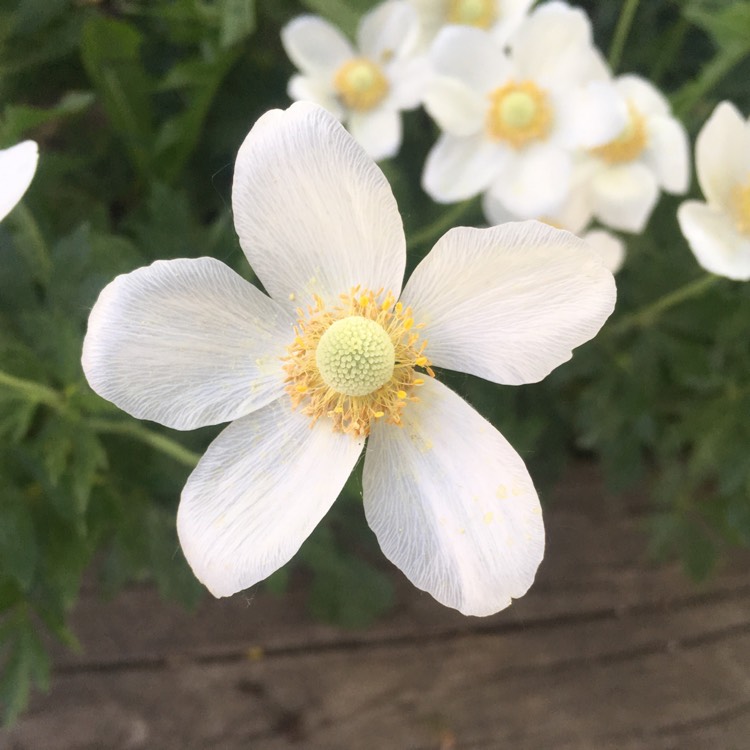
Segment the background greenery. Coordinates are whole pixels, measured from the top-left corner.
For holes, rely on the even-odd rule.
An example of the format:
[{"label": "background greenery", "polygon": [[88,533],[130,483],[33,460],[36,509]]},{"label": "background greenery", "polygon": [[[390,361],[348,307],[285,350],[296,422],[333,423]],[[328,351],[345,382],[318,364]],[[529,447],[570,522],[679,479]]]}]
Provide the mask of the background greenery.
[{"label": "background greenery", "polygon": [[[43,688],[50,678],[45,632],[77,647],[66,621],[86,570],[107,595],[131,580],[153,579],[163,594],[193,605],[204,594],[180,554],[173,523],[180,490],[197,458],[220,427],[181,434],[130,418],[90,392],[78,362],[87,315],[98,293],[114,276],[161,258],[216,256],[251,278],[233,230],[229,206],[233,158],[254,120],[268,108],[289,106],[284,87],[293,70],[279,43],[280,26],[303,11],[321,12],[351,34],[370,0],[1,0],[0,5],[0,148],[30,136],[40,142],[40,167],[27,197],[0,226],[0,696],[6,721],[22,711],[33,683]],[[500,388],[467,376],[440,374],[496,424],[524,456],[542,492],[577,452],[597,455],[614,490],[645,483],[651,488],[651,550],[660,556],[679,555],[691,576],[705,576],[726,547],[750,544],[750,286],[703,275],[676,226],[676,199],[663,199],[645,234],[628,239],[629,258],[619,276],[619,308],[601,335],[540,385]],[[719,0],[580,1],[593,19],[596,41],[620,72],[637,72],[664,88],[693,137],[719,100],[729,99],[750,114],[750,3]],[[359,477],[354,475],[333,511],[292,563],[265,584],[283,592],[291,567],[304,569],[314,615],[348,626],[364,625],[392,605],[391,581],[362,515]],[[396,192],[410,240],[410,270],[444,230],[455,224],[483,224],[477,201],[446,208],[434,205],[419,189],[420,166],[437,133],[426,114],[409,113],[401,156],[383,166]]]}]

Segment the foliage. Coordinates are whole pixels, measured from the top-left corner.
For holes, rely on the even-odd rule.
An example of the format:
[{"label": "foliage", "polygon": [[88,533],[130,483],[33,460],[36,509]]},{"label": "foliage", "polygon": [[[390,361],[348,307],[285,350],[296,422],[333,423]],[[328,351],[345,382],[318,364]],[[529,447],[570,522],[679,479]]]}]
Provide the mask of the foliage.
[{"label": "foliage", "polygon": [[[179,552],[174,526],[176,504],[188,472],[218,429],[178,435],[128,417],[90,392],[78,362],[88,312],[101,288],[114,276],[161,258],[213,255],[250,274],[233,232],[229,208],[231,165],[238,146],[259,113],[288,103],[284,88],[292,71],[278,40],[281,26],[300,12],[322,13],[351,34],[370,0],[23,0],[0,4],[0,148],[31,136],[40,143],[41,165],[28,196],[0,226],[0,588],[0,698],[8,721],[22,711],[32,685],[47,686],[50,665],[41,634],[46,630],[72,648],[77,644],[66,623],[87,569],[108,594],[132,580],[152,578],[164,594],[193,604],[202,593]],[[723,280],[705,282],[677,228],[675,200],[663,199],[645,234],[628,240],[629,259],[619,277],[619,308],[601,336],[541,384],[502,389],[458,374],[445,378],[502,430],[527,460],[537,481],[548,483],[577,451],[596,454],[615,490],[646,481],[652,488],[651,544],[658,555],[679,554],[691,576],[705,576],[725,547],[750,544],[750,348],[747,344],[750,286]],[[640,4],[619,70],[638,72],[666,89],[693,137],[718,100],[728,98],[750,114],[750,2],[715,0],[656,0]],[[312,574],[311,609],[316,615],[349,626],[363,625],[391,605],[390,580],[370,562],[379,558],[360,509],[361,491],[355,476],[329,518],[304,547],[298,562]],[[477,201],[450,208],[434,206],[419,189],[420,169],[435,132],[423,112],[408,115],[401,156],[382,166],[394,186],[410,239],[409,268],[413,268],[439,234],[453,224],[482,224]],[[598,44],[605,49],[613,40],[623,2],[581,2],[593,18]],[[288,568],[271,578],[269,586],[283,591]]]}]

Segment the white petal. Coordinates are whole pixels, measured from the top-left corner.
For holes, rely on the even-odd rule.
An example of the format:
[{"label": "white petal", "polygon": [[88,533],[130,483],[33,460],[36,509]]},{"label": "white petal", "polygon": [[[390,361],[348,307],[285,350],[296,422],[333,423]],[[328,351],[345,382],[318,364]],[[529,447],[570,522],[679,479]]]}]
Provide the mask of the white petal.
[{"label": "white petal", "polygon": [[443,131],[455,136],[470,136],[479,132],[483,127],[487,109],[487,101],[475,90],[468,87],[457,79],[444,77],[436,77],[428,85],[424,99],[424,106],[426,110]]},{"label": "white petal", "polygon": [[424,56],[396,61],[386,67],[386,73],[390,83],[389,100],[396,109],[403,110],[409,110],[417,108],[421,103],[424,93],[432,75],[432,71],[428,59]]},{"label": "white petal", "polygon": [[273,110],[260,117],[240,148],[236,163],[232,195],[235,224],[244,252],[270,296],[291,308],[307,305],[316,292],[329,302],[358,284],[376,290],[382,287],[397,294],[401,287],[405,265],[405,241],[401,219],[391,188],[380,170],[331,114],[309,103],[298,102],[285,111]]},{"label": "white petal", "polygon": [[493,38],[497,44],[503,47],[511,41],[514,35],[523,21],[534,0],[496,0],[499,12],[499,16],[498,20],[490,30]]},{"label": "white petal", "polygon": [[449,8],[449,0],[410,0],[411,5],[415,8],[419,17],[419,24],[421,29],[420,46],[424,48],[428,47],[445,24]]},{"label": "white petal", "polygon": [[599,255],[605,268],[615,275],[620,270],[624,262],[626,252],[624,242],[618,237],[604,230],[591,230],[583,236],[584,241]]},{"label": "white petal", "polygon": [[441,603],[468,615],[487,616],[504,608],[528,591],[544,553],[544,530],[538,497],[523,461],[500,433],[457,395],[438,382],[429,379],[420,391],[420,402],[410,403],[404,411],[402,427],[378,423],[369,438],[363,474],[364,507],[367,519],[385,555],[419,588],[428,592]]},{"label": "white petal", "polygon": [[684,194],[688,189],[690,177],[690,158],[689,153],[690,147],[687,133],[681,122],[670,116],[654,115],[647,120],[648,136],[648,143],[643,155],[644,162],[652,168],[661,187],[668,192],[675,194]]},{"label": "white petal", "polygon": [[643,163],[635,162],[601,169],[592,179],[590,195],[595,216],[603,223],[614,229],[636,233],[642,232],[646,225],[659,196],[659,190],[655,175]]},{"label": "white petal", "polygon": [[261,581],[291,559],[337,498],[360,454],[363,441],[332,431],[329,420],[323,419],[311,428],[309,418],[293,410],[286,396],[233,423],[213,442],[191,475],[183,491],[177,517],[177,530],[185,556],[197,578],[203,582],[215,597],[228,596]]},{"label": "white petal", "polygon": [[315,103],[331,112],[338,120],[342,120],[344,116],[344,109],[337,98],[330,81],[317,77],[311,77],[300,75],[294,75],[290,80],[287,88],[287,92],[290,98],[295,101],[307,101]]},{"label": "white petal", "polygon": [[704,203],[695,201],[687,201],[678,208],[678,218],[680,227],[700,265],[708,271],[734,280],[745,281],[750,280],[750,237],[737,231],[735,224],[729,216],[721,211]]},{"label": "white petal", "polygon": [[613,310],[616,295],[613,276],[602,267],[600,260],[585,243],[571,234],[534,221],[506,224],[488,229],[456,228],[446,233],[414,271],[402,295],[402,301],[413,308],[415,321],[425,323],[424,335],[428,342],[426,353],[435,365],[473,374],[495,382],[514,385],[539,381],[557,366],[571,358],[572,349],[593,338]]},{"label": "white petal", "polygon": [[285,310],[218,260],[208,258],[161,261],[116,278],[102,292],[91,313],[83,349],[82,365],[92,389],[135,417],[149,419],[179,430],[230,421],[270,402],[283,392],[283,375],[280,358],[293,337],[292,320]]},{"label": "white petal", "polygon": [[344,63],[356,55],[350,43],[336,27],[318,16],[303,15],[296,18],[281,29],[281,40],[285,50],[290,59],[299,70],[307,75],[329,77]]},{"label": "white petal", "polygon": [[9,148],[0,151],[0,220],[4,219],[21,199],[28,188],[36,170],[38,159],[38,145],[33,141],[25,141]]},{"label": "white petal", "polygon": [[402,139],[402,129],[401,116],[397,111],[381,108],[368,112],[355,112],[350,115],[347,125],[352,135],[372,159],[379,161],[396,155],[401,145]]},{"label": "white petal", "polygon": [[553,213],[561,208],[570,189],[572,173],[572,160],[569,152],[549,143],[540,143],[513,153],[504,168],[497,176],[490,189],[509,211],[521,218],[536,218]]},{"label": "white petal", "polygon": [[556,124],[561,140],[570,148],[581,148],[588,149],[603,145],[616,138],[627,125],[629,116],[626,102],[610,82],[593,81],[572,91],[567,91],[557,98],[559,105],[556,109],[559,118]]},{"label": "white petal", "polygon": [[442,203],[451,203],[467,199],[484,191],[501,171],[509,158],[508,150],[488,140],[481,133],[473,136],[459,138],[445,133],[440,137],[427,156],[422,177],[422,188],[436,201]]},{"label": "white petal", "polygon": [[538,81],[552,89],[584,82],[600,75],[600,59],[591,45],[591,24],[584,11],[560,2],[549,2],[537,8],[519,29],[512,41],[512,57],[522,77]]},{"label": "white petal", "polygon": [[736,184],[745,184],[750,174],[750,127],[735,106],[729,102],[722,102],[716,108],[700,132],[696,140],[696,167],[700,186],[708,202],[723,208],[729,208],[731,192]]},{"label": "white petal", "polygon": [[[585,186],[579,185],[572,188],[568,196],[560,209],[546,214],[539,220],[553,227],[565,230],[580,236],[581,232],[590,224],[592,217],[589,200]],[[495,225],[518,220],[522,218],[508,210],[490,190],[483,195],[482,204],[484,213],[490,225]]]},{"label": "white petal", "polygon": [[436,74],[457,79],[463,84],[481,94],[486,94],[498,86],[507,79],[511,71],[511,66],[505,55],[489,34],[481,29],[465,26],[447,26],[440,31],[431,48],[430,58]]},{"label": "white petal", "polygon": [[407,55],[414,48],[419,36],[419,26],[417,13],[408,3],[391,0],[382,3],[363,16],[357,32],[358,48],[365,57],[378,62],[382,62]]},{"label": "white petal", "polygon": [[671,111],[669,103],[662,93],[648,81],[638,76],[631,74],[619,76],[614,83],[622,95],[633,104],[640,113],[647,117],[654,115],[669,116]]}]

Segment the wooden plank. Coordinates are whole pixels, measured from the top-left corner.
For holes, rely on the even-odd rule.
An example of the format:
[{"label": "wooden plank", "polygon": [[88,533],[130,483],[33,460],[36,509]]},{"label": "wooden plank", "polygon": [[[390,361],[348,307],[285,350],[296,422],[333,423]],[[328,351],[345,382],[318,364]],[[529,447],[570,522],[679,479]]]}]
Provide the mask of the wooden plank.
[{"label": "wooden plank", "polygon": [[0,747],[14,750],[237,749],[402,750],[550,750],[748,750],[750,733],[750,567],[741,555],[707,585],[695,588],[675,566],[657,567],[644,561],[638,497],[607,498],[595,473],[586,465],[571,473],[559,488],[546,515],[550,544],[538,581],[526,597],[492,618],[463,618],[406,585],[399,586],[399,606],[390,618],[364,631],[351,632],[312,622],[304,611],[304,590],[279,598],[261,595],[206,602],[193,617],[159,600],[150,588],[133,588],[106,605],[87,594],[76,613],[76,629],[86,649],[81,656],[58,652],[52,692],[34,699],[31,710],[12,730],[0,733]]}]

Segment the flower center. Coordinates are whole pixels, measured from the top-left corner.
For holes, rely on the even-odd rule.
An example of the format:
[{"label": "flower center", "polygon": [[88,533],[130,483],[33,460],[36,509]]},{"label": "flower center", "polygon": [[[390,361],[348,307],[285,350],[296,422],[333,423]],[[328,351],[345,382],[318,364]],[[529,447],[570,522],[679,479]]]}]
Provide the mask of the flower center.
[{"label": "flower center", "polygon": [[450,0],[446,18],[448,23],[470,25],[486,29],[493,25],[497,19],[497,15],[496,0]]},{"label": "flower center", "polygon": [[373,62],[364,58],[356,58],[345,63],[339,68],[334,77],[334,87],[339,97],[348,108],[358,111],[368,111],[377,106],[385,97],[389,88],[388,82],[380,67]]},{"label": "flower center", "polygon": [[486,129],[488,136],[494,140],[506,140],[517,150],[532,141],[544,139],[552,126],[552,110],[548,102],[546,93],[529,80],[520,83],[510,82],[492,92],[490,96],[490,104],[486,121]]},{"label": "flower center", "polygon": [[313,423],[325,415],[332,420],[334,430],[360,437],[369,435],[372,420],[383,418],[399,425],[401,412],[408,402],[418,400],[413,391],[425,382],[416,367],[433,377],[429,361],[424,354],[426,343],[416,331],[423,326],[414,324],[411,310],[396,302],[392,294],[375,293],[358,287],[340,297],[341,303],[329,309],[320,297],[316,297],[314,307],[299,311],[295,338],[285,358],[286,386],[294,408],[300,407]]},{"label": "flower center", "polygon": [[638,158],[644,150],[647,144],[647,133],[644,116],[629,102],[629,117],[626,126],[617,138],[602,146],[593,149],[589,152],[610,164],[618,164],[632,161]]},{"label": "flower center", "polygon": [[366,396],[385,384],[392,376],[395,363],[395,350],[389,335],[381,325],[375,321],[359,316],[351,316],[335,321],[325,332],[320,339],[316,352],[316,363],[323,381],[331,388],[341,394],[348,396]]},{"label": "flower center", "polygon": [[736,228],[741,233],[750,235],[750,180],[745,185],[740,184],[734,187],[731,196],[731,207],[734,215]]}]

